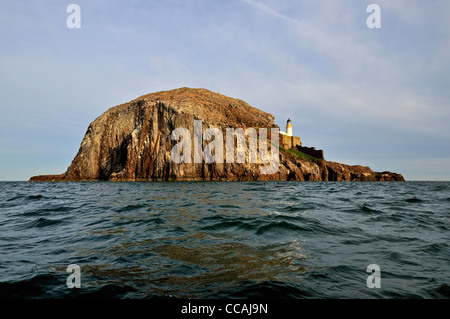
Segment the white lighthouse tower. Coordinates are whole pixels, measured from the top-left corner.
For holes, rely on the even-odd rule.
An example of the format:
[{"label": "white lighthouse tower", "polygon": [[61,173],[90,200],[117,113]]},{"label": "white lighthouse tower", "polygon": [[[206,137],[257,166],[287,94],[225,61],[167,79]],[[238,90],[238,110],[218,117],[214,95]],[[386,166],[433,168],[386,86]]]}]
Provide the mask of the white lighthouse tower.
[{"label": "white lighthouse tower", "polygon": [[290,119],[288,119],[286,126],[286,135],[290,136],[294,135],[292,133],[292,123]]}]

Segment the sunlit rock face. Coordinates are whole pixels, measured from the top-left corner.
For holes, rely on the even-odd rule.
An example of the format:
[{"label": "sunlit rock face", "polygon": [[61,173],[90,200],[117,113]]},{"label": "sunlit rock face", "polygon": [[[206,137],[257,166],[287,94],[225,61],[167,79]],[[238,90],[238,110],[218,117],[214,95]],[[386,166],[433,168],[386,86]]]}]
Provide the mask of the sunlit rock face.
[{"label": "sunlit rock face", "polygon": [[[274,123],[274,116],[251,106],[243,101],[204,89],[181,88],[173,90],[147,94],[127,103],[110,108],[91,123],[86,132],[78,152],[66,172],[60,175],[43,175],[31,177],[30,181],[95,181],[99,180],[118,181],[201,181],[205,180],[224,181],[281,180],[316,181],[396,181],[403,180],[402,175],[389,172],[377,173],[367,167],[353,166],[326,161],[322,159],[303,159],[283,150],[279,151],[279,167],[275,173],[263,174],[259,168],[263,165],[258,157],[257,162],[249,160],[249,147],[245,148],[245,163],[239,163],[235,160],[226,160],[226,130],[230,128],[254,128],[258,132],[260,128],[266,128],[269,141],[271,129],[279,129]],[[202,123],[202,133],[209,128],[218,128],[223,134],[223,161],[208,163],[204,160],[198,163],[194,161],[175,163],[171,156],[171,151],[178,141],[172,139],[172,132],[177,128],[186,128],[195,139],[194,121]],[[207,145],[212,141],[202,140],[198,147],[203,158]],[[234,145],[234,154],[238,153],[236,141]],[[246,136],[246,147],[250,142],[250,137]],[[256,135],[257,142],[261,139],[261,135]],[[190,146],[194,147],[193,140]]]}]

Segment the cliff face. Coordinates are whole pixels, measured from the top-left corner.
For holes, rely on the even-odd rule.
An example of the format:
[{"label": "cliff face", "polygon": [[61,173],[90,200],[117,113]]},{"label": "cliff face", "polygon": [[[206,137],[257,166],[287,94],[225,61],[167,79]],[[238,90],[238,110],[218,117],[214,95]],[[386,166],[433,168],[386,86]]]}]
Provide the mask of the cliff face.
[{"label": "cliff face", "polygon": [[[260,163],[206,163],[203,159],[202,163],[175,163],[170,154],[177,141],[170,138],[175,128],[186,128],[193,137],[195,133],[194,120],[201,120],[203,131],[208,128],[218,128],[226,136],[226,128],[261,128],[277,128],[272,115],[252,107],[245,102],[203,89],[180,88],[175,90],[152,93],[138,98],[130,102],[109,109],[90,124],[81,143],[80,149],[66,172],[60,175],[44,175],[31,177],[30,181],[94,181],[99,180],[122,181],[191,180],[262,180],[342,181],[392,181],[403,180],[402,175],[388,172],[378,173],[367,167],[346,165],[317,159],[312,161],[301,159],[287,152],[279,152],[279,170],[273,174],[261,174]],[[209,141],[203,141],[200,149],[204,150]],[[249,154],[246,149],[247,160]]]}]

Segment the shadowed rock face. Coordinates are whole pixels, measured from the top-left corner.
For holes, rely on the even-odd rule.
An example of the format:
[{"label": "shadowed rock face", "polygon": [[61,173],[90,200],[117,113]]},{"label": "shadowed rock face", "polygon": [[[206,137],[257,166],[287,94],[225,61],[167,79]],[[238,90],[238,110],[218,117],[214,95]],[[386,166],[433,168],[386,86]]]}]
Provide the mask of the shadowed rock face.
[{"label": "shadowed rock face", "polygon": [[[252,107],[245,102],[203,89],[180,88],[173,90],[148,94],[129,102],[109,109],[90,124],[81,143],[80,149],[66,172],[60,175],[44,175],[31,177],[30,181],[94,181],[99,180],[122,181],[191,180],[261,180],[342,181],[391,181],[404,180],[400,174],[386,172],[380,173],[374,172],[368,167],[352,166],[321,160],[308,161],[300,159],[286,152],[280,152],[280,165],[277,173],[265,175],[260,173],[260,164],[256,163],[198,163],[174,163],[171,158],[171,151],[177,141],[171,141],[171,133],[176,128],[187,128],[194,137],[194,120],[202,120],[203,130],[207,128],[219,128],[223,133],[225,141],[225,128],[269,128],[279,128],[274,123],[274,116]],[[202,150],[210,141],[203,141]]]}]

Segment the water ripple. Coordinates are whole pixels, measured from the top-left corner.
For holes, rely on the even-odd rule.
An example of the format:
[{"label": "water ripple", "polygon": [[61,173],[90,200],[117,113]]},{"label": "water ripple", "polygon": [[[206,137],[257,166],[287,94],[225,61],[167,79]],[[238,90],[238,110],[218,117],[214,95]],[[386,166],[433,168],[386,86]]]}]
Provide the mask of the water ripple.
[{"label": "water ripple", "polygon": [[[164,183],[36,183],[0,183],[0,279],[0,297],[13,298],[103,298],[147,298],[172,296],[186,298],[450,298],[448,270],[450,252],[448,241],[450,197],[450,183],[438,182],[372,183],[300,183],[278,182],[206,183]],[[65,284],[67,266],[74,262],[82,268],[83,288],[71,293]],[[383,289],[372,290],[366,287],[366,267],[373,263],[381,265]]]}]

